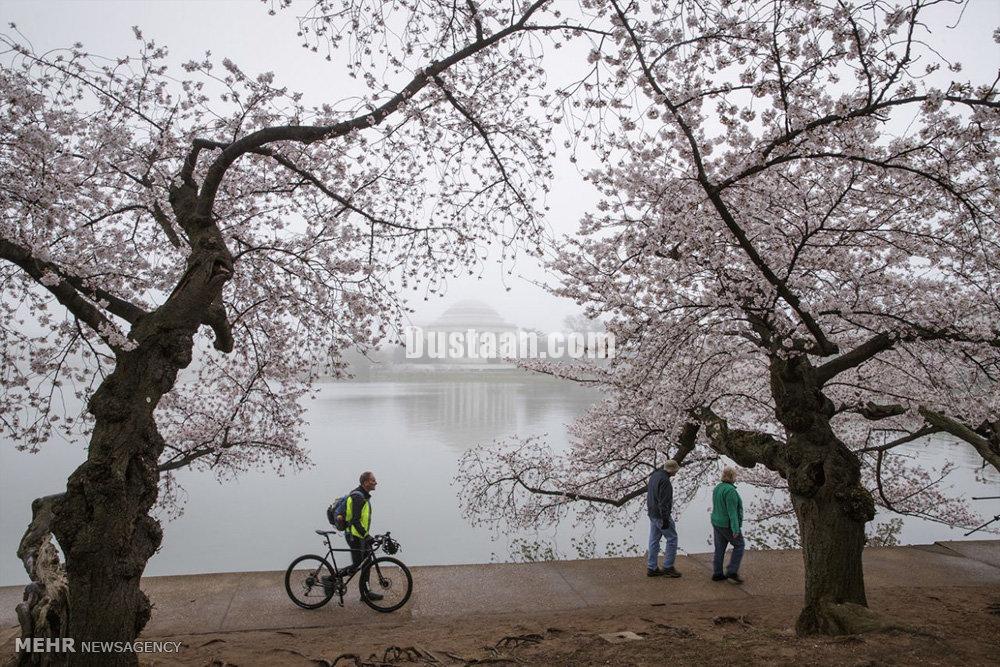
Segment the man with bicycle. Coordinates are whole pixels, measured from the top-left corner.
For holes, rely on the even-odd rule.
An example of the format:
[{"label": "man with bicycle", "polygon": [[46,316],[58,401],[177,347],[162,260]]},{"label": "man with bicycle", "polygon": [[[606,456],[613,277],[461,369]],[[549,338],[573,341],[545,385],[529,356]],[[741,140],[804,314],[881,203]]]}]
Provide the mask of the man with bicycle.
[{"label": "man with bicycle", "polygon": [[[344,535],[351,552],[352,562],[351,571],[356,571],[362,563],[371,541],[370,531],[371,521],[371,507],[370,498],[377,485],[377,481],[374,474],[370,471],[366,471],[361,474],[359,487],[351,491],[346,502],[346,512],[345,517],[347,525]],[[383,598],[381,594],[366,590],[361,594],[373,600],[379,600]]]},{"label": "man with bicycle", "polygon": [[[387,533],[373,536],[370,532],[372,511],[370,497],[377,484],[374,474],[366,471],[360,477],[360,485],[349,494],[336,499],[327,510],[327,518],[336,530],[318,529],[315,534],[323,536],[327,552],[325,557],[314,554],[307,554],[294,559],[285,572],[285,590],[295,604],[306,609],[316,609],[325,605],[337,594],[342,607],[348,583],[358,576],[362,602],[376,611],[385,613],[397,610],[408,601],[413,589],[412,575],[404,563],[393,557],[400,549],[400,544]],[[351,551],[353,564],[349,567],[338,568],[334,552]],[[338,532],[344,532],[349,549],[335,549],[330,540]],[[380,549],[387,555],[377,556]]]}]

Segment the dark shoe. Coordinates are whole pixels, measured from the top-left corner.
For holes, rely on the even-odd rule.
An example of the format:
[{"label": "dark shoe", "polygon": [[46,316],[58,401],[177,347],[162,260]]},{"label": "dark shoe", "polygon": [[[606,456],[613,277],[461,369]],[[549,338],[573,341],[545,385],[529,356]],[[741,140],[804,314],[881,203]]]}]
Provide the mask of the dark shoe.
[{"label": "dark shoe", "polygon": [[737,573],[734,573],[726,575],[726,579],[728,579],[730,583],[738,585],[744,583],[744,580],[740,578]]},{"label": "dark shoe", "polygon": [[670,567],[663,570],[663,575],[672,578],[678,578],[682,576],[680,572],[677,571],[674,567]]},{"label": "dark shoe", "polygon": [[720,574],[713,574],[711,578],[712,578],[712,581],[723,581],[727,579],[726,575]]},{"label": "dark shoe", "polygon": [[377,601],[381,600],[385,597],[381,594],[369,591],[362,594],[362,600],[368,599],[367,600]]},{"label": "dark shoe", "polygon": [[662,569],[647,569],[647,577],[654,577],[661,576],[666,572]]}]

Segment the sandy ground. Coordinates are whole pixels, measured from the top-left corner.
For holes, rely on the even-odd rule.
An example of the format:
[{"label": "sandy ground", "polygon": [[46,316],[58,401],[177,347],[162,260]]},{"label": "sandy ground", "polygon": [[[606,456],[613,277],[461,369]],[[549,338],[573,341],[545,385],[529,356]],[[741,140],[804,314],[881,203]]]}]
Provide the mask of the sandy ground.
[{"label": "sandy ground", "polygon": [[[801,551],[748,551],[741,572],[747,581],[740,586],[710,581],[711,553],[679,556],[680,579],[647,579],[643,560],[630,558],[512,564],[425,566],[412,568],[415,592],[405,607],[392,614],[378,614],[349,593],[342,608],[334,603],[313,611],[296,608],[285,594],[282,571],[186,575],[144,578],[143,587],[154,603],[154,615],[140,640],[181,642],[179,652],[140,655],[140,664],[227,666],[315,665],[368,666],[507,664],[542,665],[921,665],[1000,665],[1000,541],[969,541],[864,550],[865,579],[870,607],[882,618],[884,630],[859,636],[798,638],[791,631],[802,602],[804,570]],[[0,587],[0,662],[12,657],[18,625],[12,611],[24,593],[21,587]]]},{"label": "sandy ground", "polygon": [[[184,642],[179,654],[143,658],[145,665],[210,665],[214,667],[257,665],[338,665],[343,666],[513,664],[540,665],[657,665],[666,663],[686,665],[753,664],[786,665],[1000,665],[1000,585],[971,588],[902,588],[873,591],[869,596],[870,606],[892,625],[892,629],[864,635],[829,638],[797,638],[792,630],[800,598],[758,596],[737,600],[637,606],[598,612],[580,611],[515,616],[469,616],[459,619],[425,619],[368,628],[356,625],[336,633],[327,628],[236,632],[144,637]],[[633,632],[637,638],[610,644],[601,633]],[[11,637],[6,636],[4,649],[9,656]]]}]

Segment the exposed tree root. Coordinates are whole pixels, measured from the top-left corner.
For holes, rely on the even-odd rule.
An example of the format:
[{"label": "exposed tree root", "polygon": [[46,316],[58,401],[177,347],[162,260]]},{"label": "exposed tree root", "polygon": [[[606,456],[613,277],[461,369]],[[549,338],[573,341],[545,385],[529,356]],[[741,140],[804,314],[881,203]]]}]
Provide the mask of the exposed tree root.
[{"label": "exposed tree root", "polygon": [[814,603],[806,606],[802,611],[796,624],[796,631],[799,636],[814,635],[827,635],[831,636],[861,634],[883,630],[888,627],[875,613],[865,606],[853,603]]},{"label": "exposed tree root", "polygon": [[[374,654],[365,659],[356,654],[348,653],[339,655],[331,661],[323,659],[313,661],[327,667],[390,667],[404,663],[431,664],[441,664],[442,660],[429,651],[420,647],[406,647],[390,646],[385,649],[381,656]],[[445,651],[437,652],[451,661],[465,665],[516,663],[522,662],[515,657],[503,653],[527,644],[537,644],[544,641],[544,636],[537,634],[520,635],[503,637],[492,646],[487,646],[488,655],[484,657],[469,657]]]},{"label": "exposed tree root", "polygon": [[[31,581],[25,588],[23,601],[15,607],[23,638],[59,638],[65,636],[68,621],[67,582],[65,571],[52,540],[51,524],[54,517],[54,504],[62,498],[62,493],[37,499],[32,504],[32,519],[18,547],[17,556],[22,562]],[[57,654],[33,653],[23,653],[18,656],[20,665],[31,665],[58,662]]]},{"label": "exposed tree root", "polygon": [[541,642],[544,638],[538,634],[525,634],[527,635],[512,636],[502,637],[494,646],[489,649],[495,658],[501,651],[512,649],[525,644],[536,644]]}]

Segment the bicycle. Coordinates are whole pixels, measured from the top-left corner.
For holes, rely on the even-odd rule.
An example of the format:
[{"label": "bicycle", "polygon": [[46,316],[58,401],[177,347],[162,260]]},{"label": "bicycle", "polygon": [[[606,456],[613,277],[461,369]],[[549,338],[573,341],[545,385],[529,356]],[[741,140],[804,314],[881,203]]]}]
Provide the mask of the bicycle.
[{"label": "bicycle", "polygon": [[[390,533],[375,536],[366,546],[364,558],[357,568],[351,567],[341,569],[337,568],[334,552],[351,552],[353,549],[334,549],[329,538],[338,531],[317,529],[316,533],[324,537],[327,547],[327,558],[312,554],[300,556],[291,563],[285,574],[285,589],[291,600],[297,605],[306,609],[317,609],[326,604],[336,593],[339,597],[339,605],[343,607],[345,594],[350,581],[360,573],[359,587],[363,602],[376,611],[386,613],[397,610],[407,602],[412,592],[412,576],[406,565],[397,559],[387,556],[375,557],[376,552],[381,548],[388,554],[396,554],[400,547],[399,543],[391,538]],[[370,591],[382,595],[381,599],[374,599],[366,594]]]}]

